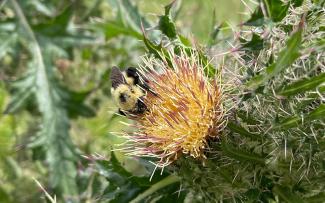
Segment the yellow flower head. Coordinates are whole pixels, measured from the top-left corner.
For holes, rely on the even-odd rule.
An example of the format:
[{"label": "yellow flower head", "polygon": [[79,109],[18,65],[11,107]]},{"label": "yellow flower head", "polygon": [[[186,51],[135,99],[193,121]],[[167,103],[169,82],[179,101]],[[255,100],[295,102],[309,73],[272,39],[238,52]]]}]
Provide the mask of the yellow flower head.
[{"label": "yellow flower head", "polygon": [[141,156],[149,156],[158,157],[160,160],[157,165],[162,167],[167,165],[174,161],[182,154],[187,154],[195,158],[205,158],[203,152],[207,145],[207,140],[212,137],[219,137],[221,129],[224,123],[223,120],[224,113],[222,105],[222,94],[221,87],[218,83],[217,77],[211,79],[204,75],[204,68],[197,55],[194,51],[189,58],[186,54],[176,55],[170,53],[169,57],[163,57],[164,61],[157,59],[148,58],[144,60],[145,64],[141,71],[150,81],[149,86],[156,95],[148,93],[144,101],[148,109],[142,116],[136,119],[136,123],[137,131],[128,137],[132,142],[134,147],[131,154]]}]

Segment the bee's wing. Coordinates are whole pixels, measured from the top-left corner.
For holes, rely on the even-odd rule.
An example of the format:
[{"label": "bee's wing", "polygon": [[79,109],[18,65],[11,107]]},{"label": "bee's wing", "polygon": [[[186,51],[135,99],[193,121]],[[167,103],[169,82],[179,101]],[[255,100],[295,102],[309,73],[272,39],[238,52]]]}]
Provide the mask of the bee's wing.
[{"label": "bee's wing", "polygon": [[114,89],[120,85],[122,84],[126,84],[126,81],[122,73],[118,68],[114,66],[112,69],[110,77],[112,85],[112,86]]}]

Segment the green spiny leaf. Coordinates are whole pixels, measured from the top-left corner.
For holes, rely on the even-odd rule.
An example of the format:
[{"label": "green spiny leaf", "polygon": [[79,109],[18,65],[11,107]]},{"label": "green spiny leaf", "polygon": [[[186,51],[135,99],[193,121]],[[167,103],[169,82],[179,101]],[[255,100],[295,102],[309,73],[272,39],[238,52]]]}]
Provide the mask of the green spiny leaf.
[{"label": "green spiny leaf", "polygon": [[[69,119],[66,111],[60,103],[62,99],[57,95],[61,95],[57,91],[58,85],[51,66],[52,56],[51,54],[47,54],[46,50],[41,50],[39,43],[36,38],[35,34],[28,22],[20,6],[16,1],[12,1],[13,7],[21,23],[22,27],[26,33],[24,35],[29,42],[28,50],[32,58],[32,64],[31,68],[35,78],[35,85],[36,91],[34,91],[39,111],[42,116],[42,128],[37,137],[42,141],[35,140],[36,143],[42,144],[46,152],[46,159],[49,166],[50,182],[52,187],[64,196],[72,196],[78,194],[76,180],[77,171],[75,163],[76,159],[76,154],[75,149],[69,136]],[[67,14],[61,14],[65,16],[58,20],[58,24],[63,23],[68,20]]]},{"label": "green spiny leaf", "polygon": [[171,60],[167,50],[163,47],[162,46],[161,44],[157,45],[152,42],[144,35],[143,36],[143,40],[146,46],[149,51],[149,53],[153,54],[155,57],[161,60],[166,60],[167,63],[171,66],[172,66]]},{"label": "green spiny leaf", "polygon": [[278,91],[277,92],[278,95],[286,96],[290,96],[305,92],[305,91],[312,90],[316,88],[321,84],[325,82],[325,73],[321,73],[323,74],[306,79],[303,79],[285,86],[283,87]]},{"label": "green spiny leaf", "polygon": [[265,72],[263,75],[259,75],[254,77],[247,82],[246,85],[249,89],[254,90],[258,88],[260,86],[264,84],[272,78],[280,73],[285,69],[291,65],[300,55],[299,53],[299,49],[301,44],[302,36],[302,29],[303,28],[299,27],[298,31],[295,32],[289,39],[286,44],[286,47],[280,52],[278,57],[276,61],[268,67],[267,67]]},{"label": "green spiny leaf", "polygon": [[301,112],[303,112],[306,108],[306,107],[310,105],[314,102],[318,100],[321,97],[319,96],[325,93],[325,86],[322,86],[318,88],[318,93],[312,92],[314,93],[307,94],[305,99],[299,103],[297,105],[296,109]]},{"label": "green spiny leaf", "polygon": [[255,162],[253,163],[264,165],[265,163],[265,159],[261,156],[260,155],[239,149],[232,146],[229,145],[231,144],[224,142],[222,142],[221,147],[223,153],[228,156],[236,160],[244,162]]},{"label": "green spiny leaf", "polygon": [[267,74],[266,78],[269,79],[282,71],[289,66],[300,56],[299,51],[300,46],[302,38],[302,28],[298,28],[300,29],[294,33],[287,42],[286,44],[286,48],[279,53],[279,56],[275,63],[265,69]]},{"label": "green spiny leaf", "polygon": [[310,113],[301,117],[299,116],[294,116],[283,119],[281,122],[275,124],[273,128],[276,129],[289,129],[295,127],[296,127],[302,124],[306,124],[311,122],[315,120],[323,119],[324,121],[325,115],[325,104],[321,104],[321,105]]},{"label": "green spiny leaf", "polygon": [[177,36],[175,25],[171,20],[169,16],[161,16],[159,22],[158,27],[159,25],[159,30],[169,38],[172,39],[176,38]]},{"label": "green spiny leaf", "polygon": [[259,134],[252,133],[248,131],[241,126],[234,124],[236,123],[230,122],[229,122],[227,126],[232,132],[238,133],[238,134],[253,140],[258,140],[260,141],[264,138]]},{"label": "green spiny leaf", "polygon": [[160,17],[158,25],[160,31],[164,34],[169,38],[171,39],[175,39],[177,37],[176,28],[174,22],[172,21],[170,11],[175,1],[173,1],[173,2],[166,6],[165,7],[165,15],[161,16]]}]

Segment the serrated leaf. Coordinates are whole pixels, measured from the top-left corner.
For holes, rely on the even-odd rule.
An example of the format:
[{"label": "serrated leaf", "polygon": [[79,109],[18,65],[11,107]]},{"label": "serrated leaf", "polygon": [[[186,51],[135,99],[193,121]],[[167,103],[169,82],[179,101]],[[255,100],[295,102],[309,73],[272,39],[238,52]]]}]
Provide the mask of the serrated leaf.
[{"label": "serrated leaf", "polygon": [[264,138],[259,134],[251,133],[241,126],[237,125],[234,123],[230,121],[227,126],[232,132],[237,133],[240,135],[241,135],[250,139],[255,140],[261,141]]},{"label": "serrated leaf", "polygon": [[210,78],[214,78],[216,76],[217,70],[214,66],[210,63],[208,58],[202,51],[198,50],[199,58],[200,62],[201,61],[204,68],[204,72],[206,76]]},{"label": "serrated leaf", "polygon": [[169,16],[161,16],[159,22],[158,27],[159,25],[159,30],[168,37],[168,38],[173,39],[177,37],[175,25],[171,20]]},{"label": "serrated leaf", "polygon": [[308,121],[309,119],[310,121],[318,119],[323,119],[324,121],[325,117],[325,104],[321,104],[319,107],[306,116],[306,120]]},{"label": "serrated leaf", "polygon": [[171,39],[175,39],[177,37],[176,28],[174,23],[171,19],[171,16],[170,11],[175,1],[173,1],[173,2],[166,6],[165,7],[165,15],[161,16],[160,15],[158,26],[159,30],[169,38]]},{"label": "serrated leaf", "polygon": [[303,199],[302,199],[297,195],[291,192],[291,190],[287,187],[282,186],[280,185],[276,185],[273,189],[272,191],[277,195],[283,200],[286,202],[291,203],[304,203]]},{"label": "serrated leaf", "polygon": [[[46,154],[46,159],[49,169],[50,186],[57,190],[57,194],[64,196],[73,196],[78,194],[76,180],[77,170],[75,165],[77,154],[74,146],[69,135],[69,120],[66,109],[62,108],[60,94],[58,91],[58,85],[59,86],[54,74],[52,62],[52,55],[47,52],[46,49],[41,49],[34,32],[27,20],[20,6],[16,1],[12,1],[13,8],[18,15],[23,31],[25,31],[24,36],[29,43],[28,50],[31,57],[31,64],[30,69],[35,78],[35,86],[36,90],[34,92],[38,106],[39,111],[42,117],[41,122],[41,129],[35,142],[42,145]],[[61,29],[57,30],[62,32],[61,28],[65,28],[70,15],[69,11],[64,11],[66,12],[56,19],[54,23]],[[48,26],[48,25],[43,28],[47,30]]]},{"label": "serrated leaf", "polygon": [[261,156],[255,153],[253,153],[236,148],[232,146],[228,143],[224,142],[222,142],[221,147],[223,153],[227,156],[236,160],[244,162],[255,162],[253,163],[264,165],[265,163],[265,159]]},{"label": "serrated leaf", "polygon": [[[143,39],[144,43],[147,48],[149,52],[149,53],[153,54],[156,58],[163,60],[163,58],[165,59],[170,66],[172,66],[171,60],[167,50],[163,47],[162,48],[162,44],[157,45],[152,42],[144,35],[143,34]],[[163,56],[165,57],[162,57]]]},{"label": "serrated leaf", "polygon": [[285,86],[281,88],[277,92],[278,95],[287,96],[292,96],[297,94],[302,93],[306,91],[312,90],[316,88],[321,84],[325,82],[325,73],[322,73],[322,74],[310,78],[304,79],[298,81]]}]

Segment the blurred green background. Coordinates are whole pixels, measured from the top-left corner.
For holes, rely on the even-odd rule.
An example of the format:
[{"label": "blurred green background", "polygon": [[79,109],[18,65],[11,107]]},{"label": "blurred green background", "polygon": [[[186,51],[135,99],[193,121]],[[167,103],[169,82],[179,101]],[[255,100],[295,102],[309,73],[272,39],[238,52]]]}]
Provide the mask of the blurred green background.
[{"label": "blurred green background", "polygon": [[[140,61],[139,57],[146,53],[145,47],[139,36],[139,32],[132,23],[132,17],[125,11],[130,8],[136,16],[140,14],[152,25],[157,24],[158,16],[164,14],[164,7],[171,1],[136,0],[132,1],[118,0],[26,0],[16,1],[2,0],[0,4],[0,107],[1,111],[0,118],[0,202],[44,202],[43,192],[33,179],[37,179],[51,193],[60,197],[62,193],[75,195],[74,199],[84,202],[97,202],[102,190],[107,182],[93,169],[92,162],[95,157],[109,157],[112,145],[123,141],[111,132],[118,132],[126,128],[121,122],[129,122],[124,118],[114,115],[117,109],[111,100],[109,75],[110,69],[114,64],[120,67],[136,66]],[[180,32],[204,45],[208,43],[214,28],[222,23],[226,23],[229,30],[236,30],[241,22],[247,19],[250,9],[243,4],[254,7],[253,1],[227,0],[184,0],[176,2],[173,13],[177,27]],[[117,153],[118,158],[127,170],[138,176],[149,172],[135,160]],[[65,172],[78,177],[77,183],[71,183]],[[40,62],[45,66],[45,76],[40,74]],[[41,49],[41,60],[37,54],[36,45]],[[44,88],[43,84],[49,84],[49,89]],[[45,95],[47,89],[50,97]]]}]

